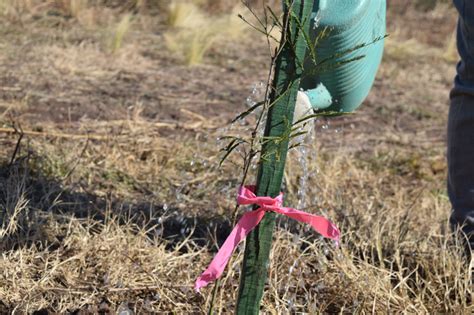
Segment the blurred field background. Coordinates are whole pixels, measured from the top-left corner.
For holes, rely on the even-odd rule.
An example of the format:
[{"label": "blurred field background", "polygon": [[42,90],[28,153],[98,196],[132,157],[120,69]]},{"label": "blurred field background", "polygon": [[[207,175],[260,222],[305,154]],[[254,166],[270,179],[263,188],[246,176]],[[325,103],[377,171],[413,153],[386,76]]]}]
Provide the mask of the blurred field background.
[{"label": "blurred field background", "polygon": [[[53,314],[57,313],[94,314],[206,313],[211,303],[211,287],[198,296],[192,289],[193,283],[230,231],[235,192],[241,178],[238,153],[219,168],[221,136],[229,132],[248,133],[250,123],[230,125],[231,119],[260,97],[270,60],[266,39],[240,20],[237,13],[252,21],[251,13],[237,1],[223,0],[168,1],[160,0],[0,0],[0,293],[0,313]],[[308,313],[435,313],[472,314],[471,266],[461,258],[461,249],[452,238],[447,224],[450,208],[446,193],[445,134],[449,93],[458,59],[454,39],[456,13],[450,1],[420,0],[397,0],[388,2],[388,38],[383,62],[371,94],[356,115],[317,120],[314,138],[306,147],[306,159],[298,149],[290,152],[285,179],[286,203],[331,217],[343,231],[341,248],[336,250],[304,227],[281,219],[277,229],[262,312],[266,314]],[[241,246],[225,273],[214,305],[217,313],[233,312],[243,251]],[[256,13],[262,12],[262,1],[250,2]],[[281,7],[278,0],[264,2],[274,8]]]}]

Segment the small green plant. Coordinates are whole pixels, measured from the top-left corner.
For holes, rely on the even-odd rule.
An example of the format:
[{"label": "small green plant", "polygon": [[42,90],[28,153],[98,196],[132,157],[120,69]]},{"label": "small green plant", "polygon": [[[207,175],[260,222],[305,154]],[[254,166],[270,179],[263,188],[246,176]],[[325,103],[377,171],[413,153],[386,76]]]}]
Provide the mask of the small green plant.
[{"label": "small green plant", "polygon": [[122,47],[124,38],[125,36],[128,32],[130,28],[131,22],[131,15],[129,14],[125,14],[127,15],[124,15],[116,26],[111,39],[110,48],[111,53],[115,53]]},{"label": "small green plant", "polygon": [[6,15],[9,9],[11,4],[9,0],[0,0],[0,15]]},{"label": "small green plant", "polygon": [[6,17],[8,19],[13,22],[20,21],[22,20],[23,15],[31,12],[33,6],[31,1],[23,0],[0,0],[0,16]]},{"label": "small green plant", "polygon": [[219,16],[207,16],[193,3],[172,2],[169,7],[167,24],[172,28],[165,34],[165,42],[168,49],[179,57],[183,59],[185,64],[190,65],[194,65],[202,63],[206,53],[216,42],[222,40],[239,38],[243,35],[246,29],[246,25],[240,19],[238,13],[242,6],[235,6],[231,14]]},{"label": "small green plant", "polygon": [[459,59],[456,42],[456,32],[453,32],[449,37],[446,44],[445,49],[443,56],[443,59],[448,62],[457,62]]},{"label": "small green plant", "polygon": [[182,30],[175,33],[169,33],[165,34],[165,41],[168,49],[184,58],[184,62],[188,65],[195,65],[201,63],[205,54],[212,45],[216,37],[216,31],[209,27],[207,28],[191,30]]}]

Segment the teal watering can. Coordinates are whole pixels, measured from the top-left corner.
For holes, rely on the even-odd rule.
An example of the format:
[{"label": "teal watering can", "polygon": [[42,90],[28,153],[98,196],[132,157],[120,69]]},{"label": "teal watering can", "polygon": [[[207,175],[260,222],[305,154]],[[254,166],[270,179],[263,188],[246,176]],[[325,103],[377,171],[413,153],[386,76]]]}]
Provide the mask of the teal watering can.
[{"label": "teal watering can", "polygon": [[[305,65],[301,86],[312,107],[316,111],[327,111],[350,112],[359,107],[367,96],[373,84],[377,70],[381,62],[383,51],[386,26],[386,0],[315,0],[312,18],[312,24],[310,36],[314,41],[325,28],[328,33],[321,39],[315,49],[316,57],[316,64],[309,58]],[[342,61],[362,56],[363,58],[346,63]],[[363,44],[363,47],[353,50]],[[334,65],[341,62],[342,64]]]}]

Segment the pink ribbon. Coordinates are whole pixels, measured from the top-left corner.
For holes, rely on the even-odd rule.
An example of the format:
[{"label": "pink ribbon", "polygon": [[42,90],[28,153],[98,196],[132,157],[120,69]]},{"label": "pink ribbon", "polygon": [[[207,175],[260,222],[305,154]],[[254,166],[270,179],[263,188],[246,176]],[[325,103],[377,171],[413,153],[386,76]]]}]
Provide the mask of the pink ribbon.
[{"label": "pink ribbon", "polygon": [[245,213],[234,228],[208,267],[195,282],[195,290],[198,292],[204,287],[221,276],[232,254],[237,246],[260,222],[263,218],[266,211],[271,211],[285,215],[291,218],[304,223],[310,224],[316,232],[327,238],[335,240],[337,245],[340,237],[340,233],[337,227],[331,222],[323,217],[314,215],[291,208],[283,207],[283,193],[275,198],[267,197],[259,197],[254,194],[255,186],[245,186],[240,188],[237,198],[238,205],[246,205],[255,204],[261,206],[256,210]]}]

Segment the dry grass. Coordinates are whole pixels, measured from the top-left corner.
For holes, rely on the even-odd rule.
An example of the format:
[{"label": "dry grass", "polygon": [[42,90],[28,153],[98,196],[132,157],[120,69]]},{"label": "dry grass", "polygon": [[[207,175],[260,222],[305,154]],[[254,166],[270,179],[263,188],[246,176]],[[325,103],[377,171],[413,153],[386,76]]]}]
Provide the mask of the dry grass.
[{"label": "dry grass", "polygon": [[[172,28],[165,34],[165,41],[167,48],[179,59],[183,59],[185,64],[192,65],[202,63],[205,55],[212,46],[218,49],[222,42],[239,40],[243,38],[247,29],[244,23],[237,17],[237,13],[246,11],[241,4],[230,6],[224,3],[218,4],[212,1],[201,1],[197,0],[189,1],[149,1],[141,0],[126,1],[122,4],[111,3],[105,2],[106,6],[98,5],[97,1],[87,0],[62,0],[58,1],[24,0],[18,1],[0,0],[0,14],[15,26],[33,22],[40,17],[54,25],[76,23],[89,31],[103,34],[106,49],[114,54],[122,45],[127,33],[139,27],[153,29],[148,14],[154,15],[153,19],[163,20],[167,26]],[[212,15],[204,13],[208,11],[221,13]],[[131,25],[132,18],[137,21],[136,25]],[[65,17],[68,22],[64,22]]]},{"label": "dry grass", "polygon": [[[192,292],[192,282],[213,255],[203,251],[202,242],[208,238],[210,249],[215,241],[216,225],[230,215],[236,178],[229,177],[232,167],[216,168],[216,148],[211,139],[180,137],[171,142],[151,136],[154,127],[139,120],[129,120],[128,127],[109,144],[94,140],[83,152],[83,145],[71,139],[56,140],[50,143],[35,138],[30,144],[33,155],[9,169],[2,181],[3,192],[10,198],[4,209],[17,209],[17,229],[7,229],[2,238],[4,255],[0,263],[3,270],[0,295],[4,304],[22,313],[44,308],[61,312],[81,309],[93,311],[100,307],[114,309],[124,304],[138,313],[151,311],[202,312],[209,306],[209,289],[201,297]],[[269,283],[262,307],[271,314],[297,311],[316,312],[335,312],[343,309],[349,312],[409,312],[432,313],[440,312],[469,313],[471,267],[464,265],[459,247],[450,240],[447,225],[448,202],[443,191],[444,166],[436,166],[443,152],[442,145],[434,145],[421,160],[417,152],[427,145],[422,138],[410,142],[411,148],[390,141],[389,132],[379,135],[381,140],[367,139],[367,143],[374,143],[373,151],[358,149],[352,152],[344,148],[324,147],[324,141],[331,138],[320,122],[318,140],[309,150],[309,176],[306,194],[308,211],[329,215],[337,221],[343,231],[342,247],[337,250],[311,235],[306,228],[281,220],[275,237]],[[236,296],[241,254],[241,250],[225,275],[224,288],[217,301],[218,309],[224,312],[232,310]],[[294,151],[290,160],[287,187],[289,204],[296,203],[297,182],[303,173]],[[69,190],[84,179],[87,183],[87,192],[104,198],[103,206],[81,202],[82,189]],[[143,205],[127,202],[145,194],[151,203]],[[203,218],[217,215],[221,218],[205,228]],[[53,184],[62,178],[65,185],[63,189]],[[217,240],[222,241],[223,236],[217,225]],[[34,196],[39,186],[43,187],[40,196]],[[194,226],[193,217],[197,218],[198,226]],[[115,197],[109,200],[107,190]],[[212,208],[214,213],[202,214]],[[355,141],[354,135],[345,136]],[[70,215],[73,207],[76,216]]]},{"label": "dry grass", "polygon": [[[210,305],[211,287],[198,296],[192,290],[193,281],[206,266],[229,231],[241,160],[238,154],[232,155],[230,161],[218,168],[220,153],[216,138],[228,132],[246,134],[251,123],[237,124],[224,132],[230,118],[241,111],[251,83],[263,79],[268,61],[264,44],[219,42],[222,52],[207,59],[216,65],[185,67],[173,63],[152,24],[149,31],[132,22],[129,35],[113,56],[102,45],[104,39],[93,31],[83,29],[80,20],[89,7],[60,31],[51,28],[51,24],[24,20],[22,38],[9,31],[0,42],[0,128],[0,249],[0,313],[29,313],[42,309],[51,313],[95,313],[131,309],[138,313],[205,313]],[[459,244],[451,237],[447,224],[450,206],[445,189],[444,133],[447,111],[447,96],[454,74],[454,65],[443,58],[444,46],[452,31],[452,25],[438,35],[417,34],[417,41],[410,40],[410,29],[391,27],[385,60],[374,88],[362,110],[353,116],[316,122],[316,140],[309,145],[306,165],[297,151],[290,152],[284,187],[287,205],[301,205],[308,211],[327,215],[340,225],[343,235],[341,248],[337,250],[304,227],[283,219],[279,221],[271,257],[270,274],[262,309],[267,313],[437,313],[472,314],[472,264],[464,262]],[[232,312],[236,298],[243,246],[239,248],[225,274],[216,302],[220,314]],[[437,26],[439,19],[452,20],[452,11],[432,15],[411,11],[402,17],[418,17]],[[26,131],[13,164],[9,164],[19,136],[9,128],[12,120]],[[116,26],[124,12],[105,24]],[[157,32],[168,30],[162,24]],[[389,20],[400,21],[400,15]]]}]

